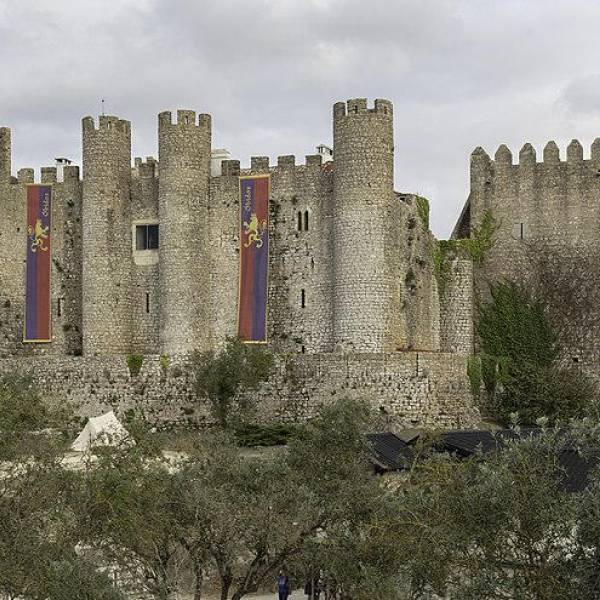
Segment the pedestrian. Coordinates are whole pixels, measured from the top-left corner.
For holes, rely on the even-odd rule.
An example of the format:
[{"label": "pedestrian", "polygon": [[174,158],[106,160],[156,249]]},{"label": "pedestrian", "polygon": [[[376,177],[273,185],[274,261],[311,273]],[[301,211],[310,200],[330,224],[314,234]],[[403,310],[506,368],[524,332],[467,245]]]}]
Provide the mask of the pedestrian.
[{"label": "pedestrian", "polygon": [[291,585],[290,580],[288,576],[284,570],[280,570],[278,578],[278,600],[287,600],[290,594],[291,590]]},{"label": "pedestrian", "polygon": [[319,600],[321,592],[321,574],[320,570],[315,570],[317,571],[312,571],[310,575],[305,584],[304,591],[305,595],[308,596],[308,600]]}]

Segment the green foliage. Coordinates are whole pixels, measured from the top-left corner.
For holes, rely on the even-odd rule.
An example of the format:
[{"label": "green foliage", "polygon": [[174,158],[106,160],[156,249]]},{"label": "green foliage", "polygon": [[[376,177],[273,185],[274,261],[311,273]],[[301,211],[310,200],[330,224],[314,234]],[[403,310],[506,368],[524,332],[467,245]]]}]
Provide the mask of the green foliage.
[{"label": "green foliage", "polygon": [[224,349],[217,354],[212,351],[201,354],[197,353],[192,357],[195,370],[195,392],[200,397],[208,397],[212,406],[213,413],[219,424],[224,428],[228,425],[233,399],[239,392],[243,402],[247,400],[245,393],[257,389],[262,382],[267,381],[273,367],[273,355],[260,345],[246,344],[237,338],[228,338]]},{"label": "green foliage", "polygon": [[467,367],[467,373],[469,380],[472,395],[476,398],[479,396],[483,379],[482,374],[481,358],[478,356],[469,356]]},{"label": "green foliage", "polygon": [[459,256],[471,259],[475,265],[483,265],[487,254],[494,244],[494,236],[497,229],[497,224],[490,210],[486,211],[479,226],[474,228],[470,238],[443,240],[436,241],[432,249],[432,258],[440,292],[444,290],[447,282],[451,261],[455,256]]},{"label": "green foliage", "polygon": [[170,362],[170,357],[166,354],[161,354],[159,358],[159,365],[162,371],[164,372],[168,369]]},{"label": "green foliage", "polygon": [[[75,421],[68,405],[57,406],[51,405],[48,399],[44,398],[29,376],[17,374],[11,374],[0,377],[0,459],[11,459],[21,455],[52,452],[62,447],[64,434]],[[54,435],[40,434],[41,430],[54,429]]]},{"label": "green foliage", "polygon": [[243,423],[235,426],[235,437],[239,445],[248,447],[285,445],[292,436],[298,433],[298,427],[291,425],[281,423],[277,423],[264,425],[256,424]]},{"label": "green foliage", "polygon": [[481,372],[487,395],[488,407],[494,414],[505,422],[509,422],[512,414],[518,413],[520,423],[531,424],[544,417],[553,422],[583,415],[596,397],[596,388],[581,372],[562,366],[557,359],[559,354],[556,337],[549,323],[541,302],[532,300],[526,291],[511,282],[506,281],[495,284],[491,287],[491,301],[479,305],[476,329],[481,345]]},{"label": "green foliage", "polygon": [[514,282],[506,281],[491,285],[491,303],[480,303],[476,328],[481,341],[481,348],[488,356],[505,357],[512,363],[527,363],[539,368],[551,365],[557,356],[556,341],[553,331],[545,316],[543,306],[538,302],[532,301],[524,290],[520,289]]},{"label": "green foliage", "polygon": [[128,354],[126,358],[126,362],[132,377],[136,377],[140,373],[144,360],[144,356],[141,354]]},{"label": "green foliage", "polygon": [[491,598],[534,598],[541,600],[594,598],[594,587],[581,587],[586,570],[580,570],[581,558],[594,555],[592,548],[598,548],[598,538],[587,547],[576,538],[581,528],[576,526],[582,512],[582,499],[591,496],[568,493],[561,485],[562,476],[557,460],[569,442],[560,431],[548,431],[536,437],[509,443],[505,450],[463,462],[437,457],[423,463],[414,471],[408,484],[400,491],[395,526],[392,530],[400,551],[398,567],[410,583],[411,598],[429,598],[436,594],[449,600]]},{"label": "green foliage", "polygon": [[425,198],[419,195],[415,196],[416,202],[417,211],[422,222],[426,230],[430,229],[429,228],[430,222],[430,208],[429,201]]}]

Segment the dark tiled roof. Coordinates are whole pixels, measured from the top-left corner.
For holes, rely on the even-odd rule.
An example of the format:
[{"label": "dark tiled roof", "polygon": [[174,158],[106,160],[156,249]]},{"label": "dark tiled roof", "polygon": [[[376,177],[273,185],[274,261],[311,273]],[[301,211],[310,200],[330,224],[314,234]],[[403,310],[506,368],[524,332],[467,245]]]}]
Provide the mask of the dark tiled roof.
[{"label": "dark tiled roof", "polygon": [[380,470],[401,470],[408,466],[412,453],[410,446],[392,433],[387,432],[366,434],[373,461]]},{"label": "dark tiled roof", "polygon": [[[496,431],[478,430],[462,430],[448,431],[442,434],[441,439],[434,445],[437,451],[450,453],[460,458],[468,458],[477,452],[486,453],[501,449],[510,441],[538,435],[542,430],[535,428],[522,428],[518,430],[508,429]],[[378,471],[401,470],[408,468],[413,457],[412,447],[419,436],[403,436],[401,431],[398,436],[391,433],[375,433],[367,435],[373,461]],[[574,447],[567,446],[560,452],[559,465],[563,471],[560,475],[561,486],[567,491],[572,492],[582,491],[589,483],[590,473],[598,463],[598,458],[583,457]],[[565,429],[564,434],[569,435]]]}]

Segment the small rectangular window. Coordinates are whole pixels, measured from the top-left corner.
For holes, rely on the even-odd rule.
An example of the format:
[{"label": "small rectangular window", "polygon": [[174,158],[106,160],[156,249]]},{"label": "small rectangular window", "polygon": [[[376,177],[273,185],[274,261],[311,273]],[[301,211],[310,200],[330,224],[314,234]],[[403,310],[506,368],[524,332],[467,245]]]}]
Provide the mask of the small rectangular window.
[{"label": "small rectangular window", "polygon": [[526,238],[527,232],[527,225],[523,222],[517,222],[513,223],[512,232],[512,238],[522,240]]},{"label": "small rectangular window", "polygon": [[57,317],[61,317],[62,315],[62,298],[58,298],[57,301]]},{"label": "small rectangular window", "polygon": [[306,294],[304,289],[302,289],[301,292],[301,308],[305,308],[306,306]]},{"label": "small rectangular window", "polygon": [[146,313],[150,313],[150,295],[147,291],[145,295],[145,299],[146,305],[145,304],[146,312]]},{"label": "small rectangular window", "polygon": [[153,224],[149,225],[136,225],[136,250],[156,250],[159,246],[159,224]]}]

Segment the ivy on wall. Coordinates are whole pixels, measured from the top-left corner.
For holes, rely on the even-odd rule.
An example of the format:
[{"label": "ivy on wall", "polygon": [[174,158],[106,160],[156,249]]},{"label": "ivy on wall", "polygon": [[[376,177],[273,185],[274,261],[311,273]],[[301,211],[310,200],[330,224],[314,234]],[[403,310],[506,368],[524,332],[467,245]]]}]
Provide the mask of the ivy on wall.
[{"label": "ivy on wall", "polygon": [[424,197],[417,195],[415,196],[417,211],[419,216],[426,230],[430,229],[429,228],[430,216],[430,208],[429,201]]},{"label": "ivy on wall", "polygon": [[442,240],[433,243],[432,256],[440,293],[442,293],[447,282],[452,258],[458,256],[471,259],[475,265],[482,265],[488,252],[493,246],[495,233],[497,229],[497,223],[489,209],[483,215],[480,226],[474,228],[470,238]]}]

